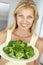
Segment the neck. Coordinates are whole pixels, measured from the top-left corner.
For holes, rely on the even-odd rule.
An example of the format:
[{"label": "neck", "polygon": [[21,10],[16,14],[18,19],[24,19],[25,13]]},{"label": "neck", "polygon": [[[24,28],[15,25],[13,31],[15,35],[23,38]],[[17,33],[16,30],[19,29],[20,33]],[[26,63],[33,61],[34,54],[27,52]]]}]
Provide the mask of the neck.
[{"label": "neck", "polygon": [[16,34],[22,37],[25,37],[30,36],[30,31],[28,30],[23,30],[19,28],[16,29]]}]

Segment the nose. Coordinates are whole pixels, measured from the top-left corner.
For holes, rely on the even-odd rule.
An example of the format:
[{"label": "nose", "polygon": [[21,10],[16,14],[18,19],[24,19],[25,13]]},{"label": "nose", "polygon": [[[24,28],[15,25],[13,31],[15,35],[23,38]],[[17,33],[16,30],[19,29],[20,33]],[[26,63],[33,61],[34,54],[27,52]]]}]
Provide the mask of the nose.
[{"label": "nose", "polygon": [[27,19],[25,18],[24,17],[23,22],[26,23]]}]

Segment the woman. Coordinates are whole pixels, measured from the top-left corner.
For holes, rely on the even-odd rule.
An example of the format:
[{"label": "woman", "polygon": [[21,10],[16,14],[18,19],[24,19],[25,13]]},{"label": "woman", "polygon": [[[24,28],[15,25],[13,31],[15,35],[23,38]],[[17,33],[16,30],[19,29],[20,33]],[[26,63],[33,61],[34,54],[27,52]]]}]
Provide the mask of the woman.
[{"label": "woman", "polygon": [[[14,12],[14,18],[15,20],[12,26],[13,27],[8,28],[11,30],[12,30],[11,40],[19,40],[19,39],[28,43],[30,43],[31,38],[32,36],[35,32],[36,25],[38,18],[38,14],[37,7],[34,1],[32,0],[21,0],[16,8]],[[39,36],[35,44],[36,47],[39,51],[39,55],[38,59],[37,59],[34,61],[30,63],[25,64],[28,65],[39,65],[41,55],[43,51],[43,38],[42,40]],[[4,41],[5,42],[7,34],[7,30],[3,30],[5,31],[0,32],[0,43],[1,45]],[[7,65],[10,63],[6,64]],[[15,65],[14,63],[13,65]],[[16,22],[15,23],[15,21],[16,21]],[[23,64],[22,63],[22,65],[23,65]]]}]

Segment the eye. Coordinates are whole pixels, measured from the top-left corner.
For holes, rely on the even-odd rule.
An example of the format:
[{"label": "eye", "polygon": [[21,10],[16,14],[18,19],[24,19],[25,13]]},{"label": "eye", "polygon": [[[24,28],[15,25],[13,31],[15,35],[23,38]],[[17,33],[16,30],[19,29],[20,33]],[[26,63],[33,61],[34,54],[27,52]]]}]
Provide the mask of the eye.
[{"label": "eye", "polygon": [[28,16],[27,19],[32,19],[33,17],[32,16]]},{"label": "eye", "polygon": [[23,17],[23,15],[19,15],[19,17]]}]

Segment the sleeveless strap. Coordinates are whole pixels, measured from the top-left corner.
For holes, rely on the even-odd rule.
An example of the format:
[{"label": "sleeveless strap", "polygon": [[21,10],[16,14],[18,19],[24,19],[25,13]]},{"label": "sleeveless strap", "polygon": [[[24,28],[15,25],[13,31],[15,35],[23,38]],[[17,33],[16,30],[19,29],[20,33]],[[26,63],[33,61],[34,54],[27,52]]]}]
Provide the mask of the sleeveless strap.
[{"label": "sleeveless strap", "polygon": [[11,40],[11,36],[12,32],[11,30],[7,30],[7,35],[6,42],[9,42]]},{"label": "sleeveless strap", "polygon": [[30,45],[31,45],[35,46],[36,42],[38,38],[38,37],[39,36],[34,33],[32,36],[30,43]]}]

